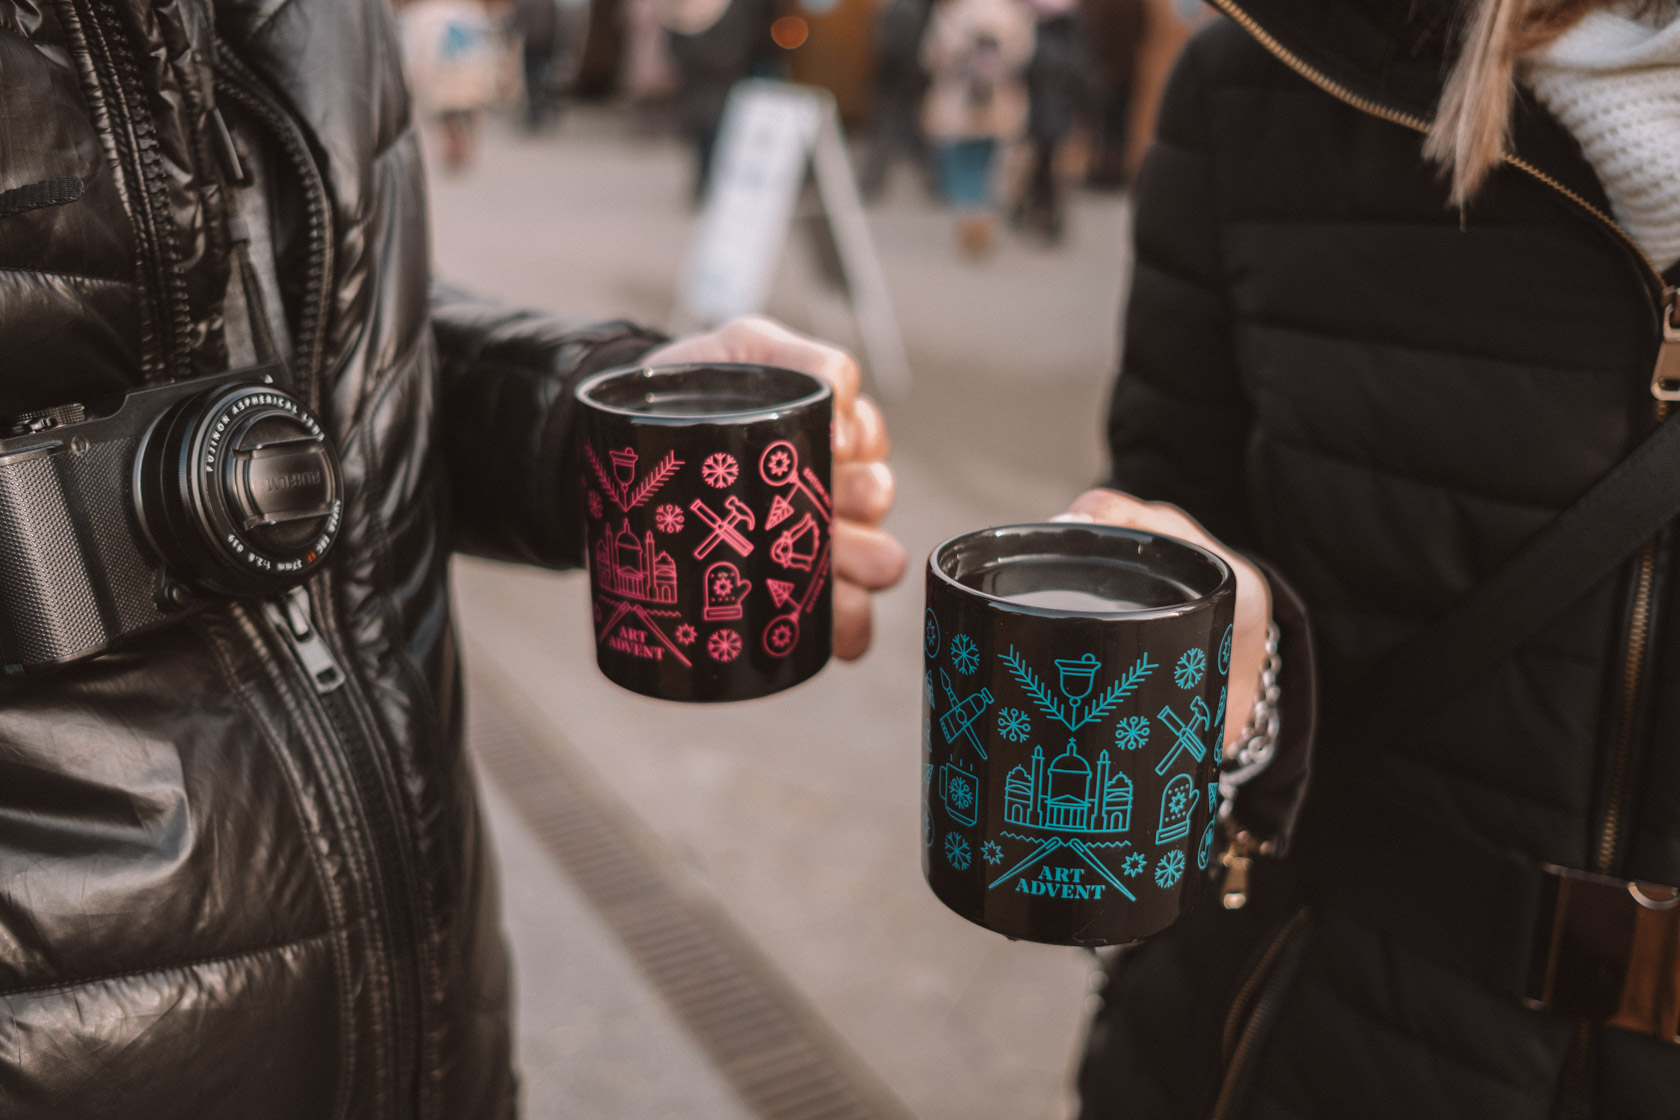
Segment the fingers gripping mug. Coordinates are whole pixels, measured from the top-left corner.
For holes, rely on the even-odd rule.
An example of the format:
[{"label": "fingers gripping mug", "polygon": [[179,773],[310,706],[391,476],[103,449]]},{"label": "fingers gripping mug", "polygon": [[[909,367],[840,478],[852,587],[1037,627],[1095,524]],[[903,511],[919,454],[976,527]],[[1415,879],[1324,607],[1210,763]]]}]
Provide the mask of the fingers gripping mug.
[{"label": "fingers gripping mug", "polygon": [[989,529],[953,538],[936,548],[929,560],[924,634],[923,727],[923,871],[936,896],[963,917],[1013,938],[1089,946],[1132,942],[1165,929],[1197,899],[1212,856],[1235,600],[1235,575],[1221,559],[1198,546],[1146,532],[1092,525],[1046,524]]},{"label": "fingers gripping mug", "polygon": [[585,530],[599,669],[616,684],[650,696],[683,701],[731,701],[767,695],[806,680],[827,664],[832,640],[831,582],[833,513],[830,444],[832,392],[826,381],[797,371],[757,365],[703,364],[620,369],[597,374],[580,384]]}]

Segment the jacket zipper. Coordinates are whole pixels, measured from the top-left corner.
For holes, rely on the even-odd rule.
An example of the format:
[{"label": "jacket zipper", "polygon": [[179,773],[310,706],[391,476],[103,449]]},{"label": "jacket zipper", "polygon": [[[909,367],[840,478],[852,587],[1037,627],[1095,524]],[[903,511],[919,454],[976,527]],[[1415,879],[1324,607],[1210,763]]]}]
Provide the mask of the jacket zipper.
[{"label": "jacket zipper", "polygon": [[168,173],[163,164],[155,125],[125,25],[109,0],[66,0],[68,20],[91,60],[91,77],[108,115],[112,140],[121,166],[139,261],[142,338],[141,372],[147,383],[175,380],[191,376],[191,310],[169,199]]},{"label": "jacket zipper", "polygon": [[[430,973],[429,947],[423,933],[425,911],[402,810],[403,794],[360,688],[335,649],[329,572],[321,572],[309,584],[263,606],[271,626],[291,652],[309,686],[319,713],[337,740],[329,746],[349,769],[369,824],[374,890],[381,901],[388,952],[384,961],[376,962],[375,975],[405,949],[413,954],[412,969],[390,969],[391,1052],[396,1056],[393,1114],[427,1116],[432,1112],[419,1081],[431,1064],[422,1050],[426,1036],[423,1009],[424,977]],[[333,259],[330,203],[322,176],[303,132],[259,77],[220,39],[215,48],[216,92],[248,113],[274,139],[303,188],[307,227],[305,284],[294,337],[294,386],[312,410],[319,412],[327,360],[327,328],[331,315]],[[403,1070],[412,1069],[415,1079],[404,1083]]]},{"label": "jacket zipper", "polygon": [[1225,1073],[1209,1120],[1227,1120],[1237,1102],[1259,1049],[1267,1036],[1283,993],[1290,970],[1281,966],[1291,957],[1300,944],[1310,917],[1310,909],[1303,907],[1294,914],[1268,945],[1259,962],[1239,990],[1228,1013],[1222,1037],[1222,1051],[1225,1061]]},{"label": "jacket zipper", "polygon": [[330,278],[334,269],[330,210],[327,192],[318,167],[301,130],[254,73],[219,39],[214,49],[217,96],[226,97],[253,117],[278,143],[293,173],[303,185],[306,222],[306,267],[304,293],[294,334],[294,389],[300,392],[311,411],[321,411],[320,387],[326,376],[326,330],[331,308]]},{"label": "jacket zipper", "polygon": [[[390,1049],[395,1058],[392,1070],[383,1072],[393,1077],[391,1115],[425,1115],[418,1102],[419,1080],[405,1084],[401,1076],[406,1068],[419,1072],[420,1002],[423,946],[413,867],[408,856],[410,846],[402,825],[400,793],[359,707],[354,686],[317,620],[322,617],[307,589],[300,587],[263,604],[264,613],[306,677],[317,715],[332,732],[333,742],[329,744],[346,766],[359,796],[359,808],[366,815],[374,892],[380,903],[385,947],[380,964],[389,968]],[[414,953],[415,967],[406,971],[390,966],[404,949]]]}]

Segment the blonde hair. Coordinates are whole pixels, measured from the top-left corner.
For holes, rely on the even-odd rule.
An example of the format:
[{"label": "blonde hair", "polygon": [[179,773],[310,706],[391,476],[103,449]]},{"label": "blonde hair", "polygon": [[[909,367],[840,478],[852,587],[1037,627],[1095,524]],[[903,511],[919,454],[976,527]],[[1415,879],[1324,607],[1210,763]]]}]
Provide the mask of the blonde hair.
[{"label": "blonde hair", "polygon": [[[1556,38],[1594,9],[1608,6],[1618,0],[1471,0],[1460,49],[1447,78],[1436,116],[1424,144],[1424,153],[1450,177],[1450,200],[1459,207],[1465,206],[1500,162],[1506,150],[1515,93],[1514,74],[1519,58]],[[1650,8],[1673,0],[1647,0]]]}]

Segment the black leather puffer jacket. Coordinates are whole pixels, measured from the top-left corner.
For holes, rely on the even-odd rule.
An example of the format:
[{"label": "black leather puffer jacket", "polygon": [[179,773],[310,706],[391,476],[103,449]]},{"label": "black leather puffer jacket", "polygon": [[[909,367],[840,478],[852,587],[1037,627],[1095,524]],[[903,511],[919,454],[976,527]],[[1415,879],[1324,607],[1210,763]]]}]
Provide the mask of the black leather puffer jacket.
[{"label": "black leather puffer jacket", "polygon": [[214,608],[57,674],[0,683],[0,1117],[29,1118],[507,1117],[513,1113],[505,961],[469,768],[461,752],[461,694],[451,627],[447,559],[454,548],[557,566],[574,560],[573,518],[557,467],[569,452],[568,386],[578,374],[639,355],[654,339],[622,323],[576,328],[432,299],[422,165],[385,0],[0,0],[0,415],[224,369],[229,161],[218,157],[213,109],[264,156],[281,293],[294,352],[292,388],[315,403],[343,456],[347,495],[343,534],[328,568],[307,589],[315,628],[349,683],[322,697],[259,603]]},{"label": "black leather puffer jacket", "polygon": [[[1657,422],[1651,382],[1665,282],[1608,220],[1605,195],[1571,137],[1526,99],[1515,118],[1514,155],[1461,218],[1422,152],[1420,131],[1436,104],[1453,15],[1449,4],[1379,0],[1217,0],[1229,15],[1198,34],[1176,67],[1136,193],[1137,266],[1109,431],[1115,486],[1182,506],[1228,543],[1260,554],[1298,590],[1310,620],[1326,711],[1389,652],[1452,608],[1627,453]],[[1248,908],[1229,913],[1214,899],[1173,930],[1117,960],[1092,1032],[1081,1085],[1088,1118],[1612,1118],[1674,1116],[1680,1045],[1527,1007],[1487,975],[1419,949],[1418,927],[1451,922],[1428,883],[1453,877],[1452,857],[1420,867],[1423,833],[1384,829],[1371,820],[1373,856],[1351,870],[1313,829],[1304,828],[1285,867],[1263,864]],[[1674,553],[1664,537],[1571,603],[1491,672],[1392,710],[1321,725],[1318,770],[1302,820],[1327,819],[1354,786],[1435,831],[1520,860],[1680,885],[1680,613],[1674,609]],[[1391,887],[1413,915],[1389,926],[1349,899]],[[1284,690],[1307,669],[1284,648]],[[1490,883],[1486,924],[1503,917]]]}]

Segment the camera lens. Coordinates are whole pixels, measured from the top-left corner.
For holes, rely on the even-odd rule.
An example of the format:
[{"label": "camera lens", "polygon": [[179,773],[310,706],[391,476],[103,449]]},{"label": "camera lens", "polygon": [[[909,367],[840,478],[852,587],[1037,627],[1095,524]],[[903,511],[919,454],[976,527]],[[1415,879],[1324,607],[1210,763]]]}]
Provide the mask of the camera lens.
[{"label": "camera lens", "polygon": [[318,421],[294,397],[270,386],[250,383],[222,387],[189,400],[159,419],[136,462],[135,488],[144,529],[164,563],[182,579],[202,590],[225,595],[273,594],[297,584],[321,562],[337,535],[342,513],[341,480],[337,457]]}]

